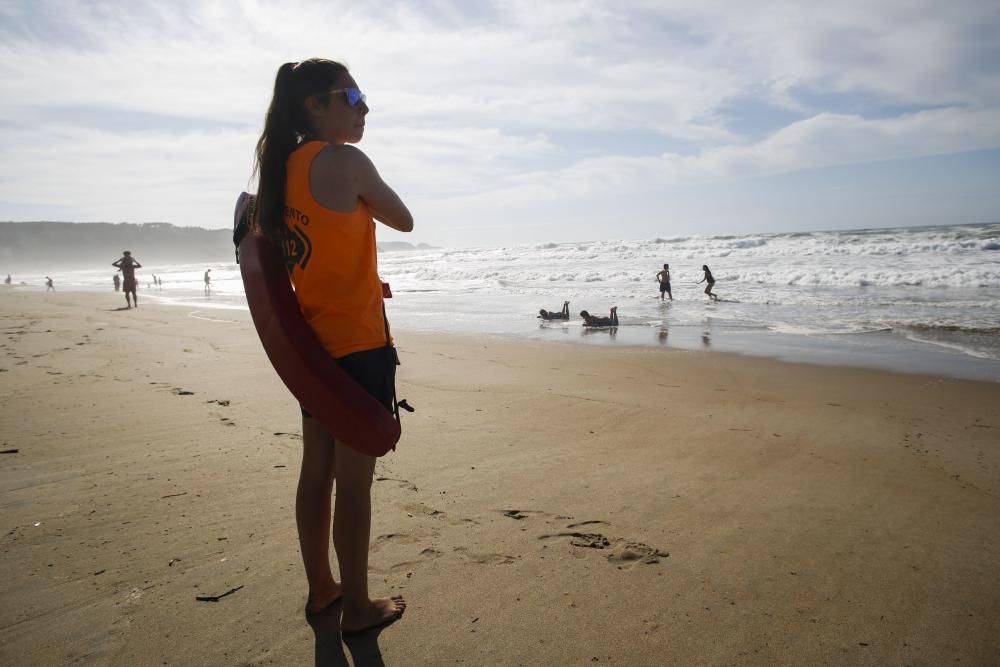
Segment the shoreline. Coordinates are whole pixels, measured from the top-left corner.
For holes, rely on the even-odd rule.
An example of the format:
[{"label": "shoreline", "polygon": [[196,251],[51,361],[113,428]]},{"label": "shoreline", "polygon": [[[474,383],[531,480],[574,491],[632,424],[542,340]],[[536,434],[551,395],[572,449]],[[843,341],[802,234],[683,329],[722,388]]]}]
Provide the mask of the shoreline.
[{"label": "shoreline", "polygon": [[[365,646],[329,644],[360,662],[377,650],[387,666],[465,661],[474,664],[939,664],[956,660],[985,665],[1000,657],[1000,470],[1000,386],[988,383],[642,347],[556,346],[544,342],[399,331],[399,394],[418,410],[405,416],[400,447],[376,463],[370,582],[374,594],[405,594],[409,605],[405,617]],[[6,521],[3,549],[8,575],[0,586],[0,661],[5,663],[168,664],[304,664],[312,660],[322,635],[301,617],[305,594],[292,511],[300,449],[298,409],[265,358],[248,316],[232,311],[210,319],[155,304],[120,312],[106,298],[59,294],[49,299],[2,297],[3,447],[20,451],[0,456],[0,501]],[[243,586],[216,604],[195,600]]]},{"label": "shoreline", "polygon": [[[569,325],[556,322],[543,323],[528,316],[523,318],[533,326],[521,330],[479,331],[469,328],[451,329],[414,325],[408,313],[393,310],[389,301],[389,314],[394,330],[474,338],[486,336],[501,340],[575,344],[579,345],[726,353],[752,359],[762,359],[832,368],[845,367],[911,375],[1000,383],[1000,360],[975,356],[957,346],[942,341],[918,340],[905,331],[877,330],[861,332],[791,333],[732,325],[723,320],[701,326],[685,324],[653,326],[624,324],[613,331],[604,328],[587,329],[574,322]],[[188,308],[229,313],[240,312],[247,322],[250,318],[243,294],[223,292],[212,301],[194,292],[178,297],[150,289],[138,292],[145,302],[167,307]],[[78,294],[105,299],[110,293],[96,290],[60,290],[59,294]],[[42,288],[15,289],[8,294],[47,294]],[[121,293],[111,293],[115,299],[124,299]]]}]

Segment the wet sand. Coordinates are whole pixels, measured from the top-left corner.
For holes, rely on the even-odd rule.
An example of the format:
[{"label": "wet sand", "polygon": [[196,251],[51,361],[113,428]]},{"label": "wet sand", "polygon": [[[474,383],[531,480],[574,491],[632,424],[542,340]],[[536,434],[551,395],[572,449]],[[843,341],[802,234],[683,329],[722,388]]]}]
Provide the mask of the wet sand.
[{"label": "wet sand", "polygon": [[[708,352],[559,344],[395,331],[402,358],[398,393],[418,409],[406,416],[400,449],[377,463],[371,561],[371,591],[405,595],[409,605],[404,619],[380,634],[341,644],[334,616],[307,623],[302,613],[305,591],[292,514],[300,442],[297,406],[271,370],[246,313],[151,305],[123,311],[121,294],[0,292],[0,450],[0,483],[5,577],[0,585],[0,664],[310,664],[317,653],[326,664],[768,664],[997,664],[1000,654],[1000,384],[803,365]],[[215,603],[195,600],[239,588]]]}]

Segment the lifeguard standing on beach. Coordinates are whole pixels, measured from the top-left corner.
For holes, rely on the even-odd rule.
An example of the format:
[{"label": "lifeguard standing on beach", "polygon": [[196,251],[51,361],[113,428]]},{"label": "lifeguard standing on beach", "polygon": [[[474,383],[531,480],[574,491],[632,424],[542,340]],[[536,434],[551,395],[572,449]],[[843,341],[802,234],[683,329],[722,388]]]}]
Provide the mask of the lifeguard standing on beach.
[{"label": "lifeguard standing on beach", "polygon": [[[393,410],[396,354],[391,342],[378,273],[373,218],[398,231],[412,231],[412,216],[397,194],[382,180],[369,158],[351,145],[362,140],[368,108],[366,98],[344,65],[323,58],[281,65],[276,76],[273,95],[256,152],[259,182],[254,221],[257,230],[280,243],[303,315],[327,351],[345,371],[389,410]],[[336,441],[325,428],[303,410],[303,456],[296,498],[296,516],[301,552],[309,586],[306,614],[323,612],[343,597],[342,633],[347,636],[392,623],[402,615],[406,605],[401,598],[369,598],[367,577],[371,519],[371,488],[375,459]],[[330,524],[342,582],[336,583],[329,564]],[[331,514],[331,493],[336,479],[336,494]]]}]

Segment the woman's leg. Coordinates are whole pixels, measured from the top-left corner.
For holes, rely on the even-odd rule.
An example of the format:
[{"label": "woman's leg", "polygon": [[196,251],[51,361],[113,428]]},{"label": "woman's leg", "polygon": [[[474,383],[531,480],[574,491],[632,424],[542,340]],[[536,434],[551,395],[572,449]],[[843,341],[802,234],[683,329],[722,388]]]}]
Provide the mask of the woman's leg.
[{"label": "woman's leg", "polygon": [[380,625],[398,618],[406,607],[401,598],[369,599],[367,583],[371,519],[371,487],[375,458],[339,444],[335,462],[337,485],[334,509],[333,540],[338,559],[344,596],[344,608],[341,626],[344,633]]},{"label": "woman's leg", "polygon": [[329,552],[331,537],[331,498],[335,472],[335,460],[334,439],[318,420],[303,416],[303,456],[296,498],[296,516],[301,552],[309,587],[309,594],[306,607],[308,614],[321,611],[341,596],[341,587],[336,583],[330,567]]}]

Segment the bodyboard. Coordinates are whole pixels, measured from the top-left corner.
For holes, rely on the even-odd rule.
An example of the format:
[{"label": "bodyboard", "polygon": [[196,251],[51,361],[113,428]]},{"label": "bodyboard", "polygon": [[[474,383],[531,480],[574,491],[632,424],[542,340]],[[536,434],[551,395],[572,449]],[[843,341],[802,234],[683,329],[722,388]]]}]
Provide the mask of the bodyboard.
[{"label": "bodyboard", "polygon": [[234,217],[234,241],[250,313],[267,356],[283,383],[312,417],[320,421],[337,440],[358,451],[378,458],[394,448],[400,437],[400,426],[392,412],[368,393],[345,372],[325,349],[301,313],[282,255],[275,243],[253,229],[250,218],[254,196],[244,192],[238,197]]}]

